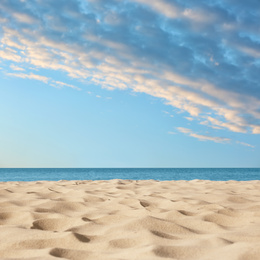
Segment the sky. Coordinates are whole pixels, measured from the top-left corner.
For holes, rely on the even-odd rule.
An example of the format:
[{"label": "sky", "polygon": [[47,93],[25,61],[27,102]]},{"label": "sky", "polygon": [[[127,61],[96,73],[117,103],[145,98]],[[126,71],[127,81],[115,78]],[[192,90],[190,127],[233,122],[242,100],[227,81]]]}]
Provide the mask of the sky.
[{"label": "sky", "polygon": [[225,167],[260,167],[260,0],[154,0],[0,0],[0,167]]}]

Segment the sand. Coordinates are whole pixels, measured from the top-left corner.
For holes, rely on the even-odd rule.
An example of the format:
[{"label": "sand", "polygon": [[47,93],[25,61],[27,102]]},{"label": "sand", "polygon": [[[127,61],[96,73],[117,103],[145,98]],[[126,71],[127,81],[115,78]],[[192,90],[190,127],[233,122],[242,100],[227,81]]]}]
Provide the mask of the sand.
[{"label": "sand", "polygon": [[115,259],[119,260],[130,259],[152,260],[160,259],[211,260],[260,260],[260,181],[237,182],[239,181],[217,182],[201,180],[187,181],[163,181],[145,180],[141,181],[117,180],[109,181],[64,181],[12,182],[0,183],[0,259],[35,259],[44,260],[65,259],[78,260],[91,259],[96,260]]}]

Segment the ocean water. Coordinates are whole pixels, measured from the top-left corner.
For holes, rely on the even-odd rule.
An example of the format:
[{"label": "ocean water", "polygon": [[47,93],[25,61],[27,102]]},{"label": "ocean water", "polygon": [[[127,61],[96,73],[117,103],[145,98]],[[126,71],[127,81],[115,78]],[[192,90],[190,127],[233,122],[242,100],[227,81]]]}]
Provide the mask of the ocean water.
[{"label": "ocean water", "polygon": [[221,181],[234,180],[240,181],[253,180],[260,180],[260,168],[0,168],[0,182],[13,181],[27,181],[48,180],[52,181],[65,180],[98,180],[121,179],[144,180],[154,179],[155,180],[190,180],[197,179]]}]

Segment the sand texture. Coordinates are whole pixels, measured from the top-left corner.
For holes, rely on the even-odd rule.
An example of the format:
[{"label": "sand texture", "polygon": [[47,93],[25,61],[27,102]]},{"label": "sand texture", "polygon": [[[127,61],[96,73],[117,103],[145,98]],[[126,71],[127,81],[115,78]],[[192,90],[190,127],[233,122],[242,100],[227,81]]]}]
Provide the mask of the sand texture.
[{"label": "sand texture", "polygon": [[260,260],[260,181],[236,182],[238,181],[216,182],[200,180],[188,181],[161,181],[145,180],[141,181],[117,180],[109,181],[64,181],[12,182],[0,183],[0,259],[29,259],[50,260],[61,259],[82,260],[86,259],[101,260],[115,259],[119,260],[132,259],[144,260],[167,259],[204,260]]}]

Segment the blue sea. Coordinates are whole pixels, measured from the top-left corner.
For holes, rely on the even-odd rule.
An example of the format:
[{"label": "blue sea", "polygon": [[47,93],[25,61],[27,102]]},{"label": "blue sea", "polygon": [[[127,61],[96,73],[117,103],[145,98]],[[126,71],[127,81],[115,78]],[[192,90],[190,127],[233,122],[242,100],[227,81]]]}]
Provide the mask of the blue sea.
[{"label": "blue sea", "polygon": [[120,179],[143,180],[147,180],[151,179],[158,180],[188,180],[199,179],[220,181],[235,180],[239,181],[256,180],[260,180],[260,168],[0,168],[0,182],[13,181],[28,181],[47,180],[51,181],[66,180],[99,180]]}]

